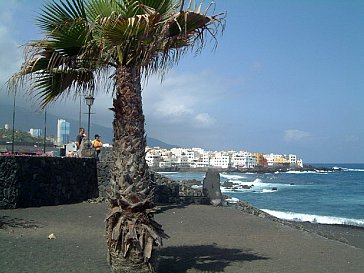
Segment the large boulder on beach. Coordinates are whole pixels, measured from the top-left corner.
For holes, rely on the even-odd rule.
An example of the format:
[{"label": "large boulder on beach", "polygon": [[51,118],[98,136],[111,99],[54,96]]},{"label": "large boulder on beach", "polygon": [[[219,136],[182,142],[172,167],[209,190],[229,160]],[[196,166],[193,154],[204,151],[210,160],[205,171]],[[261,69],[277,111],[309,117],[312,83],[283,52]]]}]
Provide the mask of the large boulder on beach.
[{"label": "large boulder on beach", "polygon": [[210,199],[210,203],[215,206],[219,206],[223,204],[223,196],[221,192],[220,185],[220,176],[219,172],[213,169],[209,169],[207,172],[205,177],[203,181],[203,191],[206,196]]}]

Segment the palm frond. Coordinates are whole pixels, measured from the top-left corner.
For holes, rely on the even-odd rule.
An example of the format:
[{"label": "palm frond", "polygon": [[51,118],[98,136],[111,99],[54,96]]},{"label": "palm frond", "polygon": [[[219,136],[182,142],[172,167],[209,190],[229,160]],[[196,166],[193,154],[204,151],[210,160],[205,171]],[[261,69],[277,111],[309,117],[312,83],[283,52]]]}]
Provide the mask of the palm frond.
[{"label": "palm frond", "polygon": [[37,24],[39,28],[46,32],[52,33],[55,30],[61,29],[67,24],[81,18],[84,20],[87,20],[84,5],[84,0],[60,0],[60,4],[54,1],[49,2],[44,5],[36,20],[36,24]]},{"label": "palm frond", "polygon": [[[94,71],[94,77],[99,77],[106,68],[119,66],[136,67],[147,77],[153,73],[159,73],[163,76],[168,69],[178,62],[183,55],[192,49],[197,54],[205,45],[209,36],[216,43],[216,34],[225,27],[223,14],[208,16],[211,5],[207,6],[203,12],[203,4],[191,0],[184,10],[184,1],[175,0],[52,0],[44,5],[36,21],[38,25],[44,32],[45,36],[43,40],[33,41],[27,45],[27,54],[21,71],[13,76],[11,82],[15,83],[27,79],[36,79],[40,75],[46,75],[48,80],[39,85],[33,85],[32,88],[43,88],[49,80],[50,74],[53,82],[63,79],[67,82],[72,78],[74,83],[68,83],[57,89],[56,94],[62,90],[67,94],[73,88],[95,87],[93,83],[88,85],[74,77],[65,76],[58,78],[59,70],[68,73],[79,73],[78,77],[90,79],[89,75],[76,71]],[[44,98],[58,98],[57,94],[51,96],[40,96]],[[57,87],[57,83],[49,86]]]},{"label": "palm frond", "polygon": [[70,95],[72,86],[72,91],[75,96],[79,93],[82,94],[83,91],[95,88],[94,87],[94,77],[92,72],[86,70],[81,69],[77,70],[71,70],[65,71],[61,70],[45,71],[36,73],[30,89],[30,93],[35,95],[41,103],[40,104],[42,108],[46,107],[49,104],[60,98],[67,97]]},{"label": "palm frond", "polygon": [[108,17],[112,15],[113,14],[119,14],[124,12],[121,7],[116,0],[90,0],[85,3],[85,10],[87,11],[87,15],[88,19],[92,22],[96,22],[97,21],[99,17]]}]

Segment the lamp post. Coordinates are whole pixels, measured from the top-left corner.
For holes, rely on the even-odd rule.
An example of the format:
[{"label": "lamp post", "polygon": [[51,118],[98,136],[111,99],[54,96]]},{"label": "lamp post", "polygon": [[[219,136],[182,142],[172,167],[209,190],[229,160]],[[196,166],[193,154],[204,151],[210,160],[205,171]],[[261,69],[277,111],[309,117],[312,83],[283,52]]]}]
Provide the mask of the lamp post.
[{"label": "lamp post", "polygon": [[44,115],[44,129],[43,144],[43,152],[45,155],[46,149],[46,142],[47,126],[47,112],[45,108]]},{"label": "lamp post", "polygon": [[83,127],[81,125],[81,115],[82,111],[81,113],[82,109],[82,99],[81,101],[82,97],[80,95],[79,106],[79,128]]},{"label": "lamp post", "polygon": [[91,106],[93,105],[95,98],[91,95],[85,97],[86,104],[88,107],[88,133],[87,135],[89,139],[90,137],[90,120],[91,110]]},{"label": "lamp post", "polygon": [[12,147],[11,145],[12,154],[14,154],[14,150],[15,134],[15,119],[16,103],[16,93],[14,93],[13,104],[13,111],[12,128]]}]

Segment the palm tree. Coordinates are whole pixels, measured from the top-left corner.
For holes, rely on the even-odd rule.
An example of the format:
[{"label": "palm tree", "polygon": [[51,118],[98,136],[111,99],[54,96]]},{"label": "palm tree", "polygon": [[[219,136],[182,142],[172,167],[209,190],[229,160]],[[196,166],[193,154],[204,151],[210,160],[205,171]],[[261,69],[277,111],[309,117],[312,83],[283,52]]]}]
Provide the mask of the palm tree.
[{"label": "palm tree", "polygon": [[[201,51],[209,37],[216,42],[216,36],[224,27],[224,14],[209,15],[212,5],[204,6],[191,0],[187,7],[182,0],[53,0],[43,6],[36,20],[37,24],[44,34],[44,38],[27,43],[25,60],[19,72],[13,75],[8,87],[15,90],[21,83],[27,83],[29,93],[40,100],[40,104],[42,108],[55,100],[72,94],[76,97],[81,96],[86,92],[93,92],[97,83],[106,79],[111,81],[113,93],[113,106],[114,116],[113,125],[114,135],[112,177],[110,182],[111,188],[108,199],[110,211],[106,218],[106,233],[110,264],[114,272],[155,272],[157,264],[155,246],[161,245],[163,238],[167,237],[160,225],[154,221],[153,189],[145,159],[145,151],[146,143],[142,105],[141,86],[141,79],[157,72],[161,76],[189,50]],[[106,90],[110,89],[108,84]]]}]

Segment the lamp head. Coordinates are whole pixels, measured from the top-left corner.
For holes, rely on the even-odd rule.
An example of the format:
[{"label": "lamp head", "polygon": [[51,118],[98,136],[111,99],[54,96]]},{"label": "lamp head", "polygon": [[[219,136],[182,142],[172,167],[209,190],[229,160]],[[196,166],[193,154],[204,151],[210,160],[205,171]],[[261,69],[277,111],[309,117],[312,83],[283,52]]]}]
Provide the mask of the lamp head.
[{"label": "lamp head", "polygon": [[86,96],[85,99],[86,103],[88,106],[92,106],[94,102],[95,98],[93,96],[89,95],[90,96]]}]

